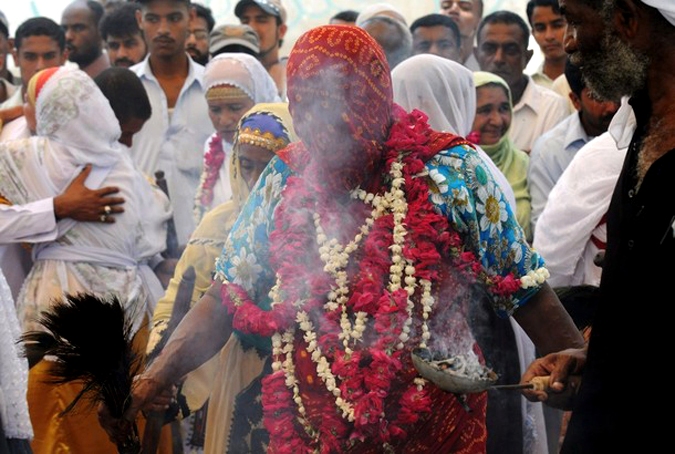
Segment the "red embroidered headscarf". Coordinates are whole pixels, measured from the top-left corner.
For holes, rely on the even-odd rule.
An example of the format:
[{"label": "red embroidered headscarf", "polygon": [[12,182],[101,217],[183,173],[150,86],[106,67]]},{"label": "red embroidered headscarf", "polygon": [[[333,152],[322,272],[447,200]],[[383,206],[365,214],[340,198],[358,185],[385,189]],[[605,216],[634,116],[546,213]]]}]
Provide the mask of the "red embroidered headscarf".
[{"label": "red embroidered headscarf", "polygon": [[303,143],[294,145],[293,155],[309,158],[309,163],[291,159],[290,165],[298,170],[306,169],[305,176],[320,181],[321,185],[337,189],[352,189],[368,177],[379,163],[392,121],[393,93],[389,67],[382,49],[368,33],[357,27],[337,25],[329,25],[315,28],[303,34],[297,41],[290,54],[287,66],[287,91],[290,109],[296,131]]}]

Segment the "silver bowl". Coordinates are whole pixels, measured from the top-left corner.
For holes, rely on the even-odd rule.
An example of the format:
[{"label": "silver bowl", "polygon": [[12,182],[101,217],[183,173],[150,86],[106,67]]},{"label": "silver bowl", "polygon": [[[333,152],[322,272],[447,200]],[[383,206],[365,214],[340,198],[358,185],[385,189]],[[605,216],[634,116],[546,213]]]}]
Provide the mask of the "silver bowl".
[{"label": "silver bowl", "polygon": [[420,351],[426,349],[416,349],[411,352],[411,356],[413,364],[421,376],[430,381],[443,390],[457,394],[476,393],[485,391],[497,382],[498,376],[496,373],[486,366],[480,366],[480,370],[474,371],[467,375],[463,367],[453,367],[465,360],[457,356],[437,361],[429,360],[430,356],[427,351]]}]

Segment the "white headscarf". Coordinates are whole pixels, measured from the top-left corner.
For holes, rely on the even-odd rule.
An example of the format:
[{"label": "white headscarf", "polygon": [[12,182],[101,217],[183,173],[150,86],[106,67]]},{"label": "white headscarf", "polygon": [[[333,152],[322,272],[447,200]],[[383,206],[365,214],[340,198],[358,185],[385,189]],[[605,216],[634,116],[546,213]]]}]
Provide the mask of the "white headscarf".
[{"label": "white headscarf", "polygon": [[[419,109],[428,115],[431,127],[437,131],[450,132],[465,137],[471,131],[476,111],[476,91],[472,72],[459,63],[431,54],[418,54],[403,61],[392,70],[392,82],[395,102],[406,110]],[[516,205],[515,196],[507,179],[481,147],[475,146],[479,155],[492,174],[506,196],[514,212]]]},{"label": "white headscarf", "polygon": [[675,27],[675,0],[642,0],[643,3],[647,5],[655,8]]},{"label": "white headscarf", "polygon": [[430,54],[419,54],[406,59],[394,68],[392,72],[392,80],[394,95],[394,101],[408,111],[416,108],[426,113],[429,117],[429,123],[434,130],[449,132],[465,137],[471,130],[476,109],[476,92],[472,72],[460,64],[445,58]]},{"label": "white headscarf", "polygon": [[118,141],[121,131],[119,123],[108,101],[90,76],[77,68],[62,66],[42,86],[37,96],[35,108],[37,124],[37,135],[49,138],[52,143],[57,143],[67,149],[73,162],[84,163],[90,162],[100,166],[109,166],[116,162],[123,148]]},{"label": "white headscarf", "polygon": [[203,80],[206,91],[215,86],[227,84],[241,88],[255,103],[268,102],[280,102],[276,84],[262,64],[253,56],[243,53],[222,53],[210,60],[206,66]]}]

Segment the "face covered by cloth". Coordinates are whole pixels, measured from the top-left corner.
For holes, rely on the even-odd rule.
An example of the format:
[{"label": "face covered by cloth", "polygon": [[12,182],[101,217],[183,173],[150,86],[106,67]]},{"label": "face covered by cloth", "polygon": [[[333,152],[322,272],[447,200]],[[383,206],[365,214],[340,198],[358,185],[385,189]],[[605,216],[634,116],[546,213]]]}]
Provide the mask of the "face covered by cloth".
[{"label": "face covered by cloth", "polygon": [[303,173],[306,178],[314,179],[319,184],[337,191],[351,190],[368,179],[380,163],[384,142],[387,138],[392,121],[393,93],[389,67],[380,46],[363,30],[355,27],[339,25],[329,25],[315,28],[302,35],[297,41],[289,57],[287,68],[287,90],[290,111],[296,131],[302,142],[298,147],[305,147],[310,161]]}]

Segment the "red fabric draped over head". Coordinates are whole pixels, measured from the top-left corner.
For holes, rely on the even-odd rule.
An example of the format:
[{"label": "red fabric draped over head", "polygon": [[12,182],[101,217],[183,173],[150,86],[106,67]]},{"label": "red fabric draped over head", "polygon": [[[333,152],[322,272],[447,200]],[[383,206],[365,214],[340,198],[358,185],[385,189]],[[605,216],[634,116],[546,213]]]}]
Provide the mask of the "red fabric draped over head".
[{"label": "red fabric draped over head", "polygon": [[[329,25],[315,28],[302,35],[297,41],[290,54],[287,66],[287,91],[290,109],[296,131],[303,143],[298,148],[306,147],[313,170],[312,175],[322,179],[322,184],[331,186],[339,180],[338,189],[345,184],[352,187],[361,183],[379,163],[384,142],[387,138],[392,121],[393,93],[389,67],[382,49],[368,33],[359,28],[350,26]],[[308,163],[291,160],[290,165],[300,171]]]}]

